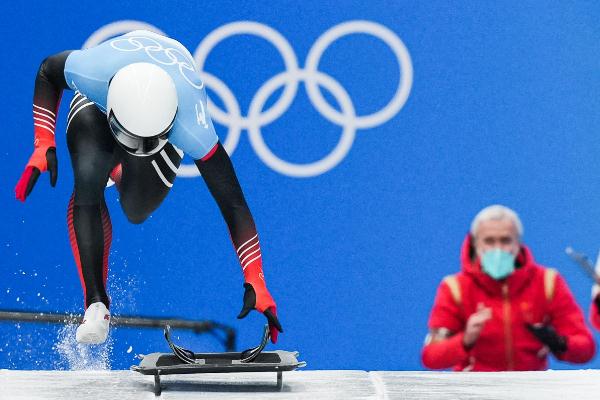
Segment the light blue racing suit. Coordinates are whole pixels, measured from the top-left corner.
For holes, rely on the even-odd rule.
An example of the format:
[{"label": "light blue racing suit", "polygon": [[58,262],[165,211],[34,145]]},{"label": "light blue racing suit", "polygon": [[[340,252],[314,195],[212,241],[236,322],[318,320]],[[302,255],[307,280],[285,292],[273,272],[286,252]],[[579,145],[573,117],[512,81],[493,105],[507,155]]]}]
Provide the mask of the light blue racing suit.
[{"label": "light blue racing suit", "polygon": [[216,144],[218,139],[207,109],[207,98],[203,83],[200,78],[193,58],[187,49],[177,41],[149,31],[138,30],[108,40],[90,49],[74,51],[67,58],[64,71],[66,82],[72,90],[77,91],[95,103],[102,111],[106,112],[108,85],[110,80],[119,69],[132,63],[147,62],[159,66],[169,74],[175,83],[178,97],[178,111],[168,141],[194,159],[202,159]]}]

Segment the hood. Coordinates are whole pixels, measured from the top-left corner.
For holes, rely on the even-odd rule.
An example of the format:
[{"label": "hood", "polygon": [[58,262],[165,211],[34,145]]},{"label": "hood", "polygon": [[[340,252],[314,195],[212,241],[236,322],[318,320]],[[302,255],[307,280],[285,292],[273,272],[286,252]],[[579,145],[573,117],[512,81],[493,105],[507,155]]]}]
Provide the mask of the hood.
[{"label": "hood", "polygon": [[535,273],[537,266],[530,250],[523,244],[520,245],[520,249],[516,259],[516,269],[510,276],[503,280],[496,280],[492,278],[483,271],[478,257],[476,257],[471,235],[467,234],[461,249],[461,269],[463,273],[475,280],[478,285],[483,287],[486,291],[500,294],[504,283],[508,283],[509,293],[517,292],[526,285]]}]

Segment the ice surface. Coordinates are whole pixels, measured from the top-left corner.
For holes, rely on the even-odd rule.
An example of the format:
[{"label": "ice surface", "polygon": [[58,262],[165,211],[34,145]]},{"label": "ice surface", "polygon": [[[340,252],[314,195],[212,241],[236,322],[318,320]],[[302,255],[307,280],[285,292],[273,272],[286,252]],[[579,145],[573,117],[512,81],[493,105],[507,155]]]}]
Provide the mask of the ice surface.
[{"label": "ice surface", "polygon": [[466,399],[489,400],[493,399],[512,400],[568,400],[572,399],[583,400],[600,399],[600,370],[580,370],[576,371],[511,372],[492,373],[410,372],[372,372],[371,374],[377,376],[384,387],[385,399]]},{"label": "ice surface", "polygon": [[[162,377],[163,385],[162,399],[204,399],[209,398],[232,399],[356,399],[524,399],[564,400],[571,399],[583,400],[600,398],[600,371],[592,370],[575,371],[518,372],[496,373],[456,373],[377,371],[296,371],[283,373],[283,387],[281,392],[276,390],[276,373],[203,374],[193,375],[174,375]],[[144,376],[131,371],[34,371],[0,370],[0,399],[74,399],[78,398],[103,399],[154,399],[152,376]]]},{"label": "ice surface", "polygon": [[60,355],[60,361],[55,363],[55,368],[59,370],[109,370],[111,366],[110,362],[113,345],[112,337],[110,334],[104,343],[97,345],[84,345],[77,343],[75,334],[77,326],[73,324],[68,324],[61,328],[58,333],[57,341],[52,348]]}]

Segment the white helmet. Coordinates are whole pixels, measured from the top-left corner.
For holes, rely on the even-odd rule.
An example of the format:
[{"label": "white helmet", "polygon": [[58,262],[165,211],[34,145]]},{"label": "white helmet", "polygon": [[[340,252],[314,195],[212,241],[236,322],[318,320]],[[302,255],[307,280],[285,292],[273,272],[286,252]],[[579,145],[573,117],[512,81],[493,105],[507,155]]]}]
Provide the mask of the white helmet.
[{"label": "white helmet", "polygon": [[152,63],[133,63],[118,70],[109,83],[107,98],[107,116],[110,128],[115,138],[124,149],[133,155],[140,156],[152,155],[161,150],[167,141],[169,132],[173,125],[176,116],[178,105],[177,94],[174,82],[167,72]]}]

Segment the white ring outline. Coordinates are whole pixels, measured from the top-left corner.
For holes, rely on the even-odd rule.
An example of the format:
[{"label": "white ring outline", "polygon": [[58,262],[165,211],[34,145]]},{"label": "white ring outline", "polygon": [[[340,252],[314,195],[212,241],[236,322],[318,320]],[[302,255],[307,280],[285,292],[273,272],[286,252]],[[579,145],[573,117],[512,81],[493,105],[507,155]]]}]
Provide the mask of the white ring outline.
[{"label": "white ring outline", "polygon": [[330,91],[339,102],[341,109],[345,112],[346,122],[343,126],[343,132],[337,145],[327,156],[315,162],[304,164],[291,163],[276,156],[267,146],[261,133],[259,124],[252,125],[248,129],[250,143],[261,160],[274,170],[286,175],[296,177],[309,177],[319,175],[331,169],[341,162],[351,148],[356,134],[356,129],[354,123],[355,111],[350,97],[343,87],[330,76],[317,71],[314,76],[310,76],[311,72],[304,70],[299,71],[279,73],[267,81],[256,93],[250,105],[248,115],[251,119],[260,113],[265,103],[275,90],[290,81],[305,81],[313,79],[324,86]]},{"label": "white ring outline", "polygon": [[[249,21],[238,21],[221,26],[208,34],[202,41],[194,53],[194,58],[202,78],[204,73],[203,68],[209,53],[220,42],[232,36],[239,35],[253,35],[266,40],[278,50],[282,57],[287,71],[292,72],[298,70],[299,66],[295,52],[290,44],[282,34],[268,26],[257,22]],[[271,123],[282,115],[293,101],[297,91],[298,83],[291,81],[285,88],[281,96],[269,109],[258,116],[258,121],[261,126]],[[212,117],[218,122],[224,125],[228,124],[228,115],[209,99],[208,106]],[[241,117],[241,128],[248,128],[251,124],[248,117]]]},{"label": "white ring outline", "polygon": [[[318,38],[309,51],[305,65],[305,70],[316,73],[321,58],[326,49],[335,41],[346,35],[363,33],[373,36],[383,41],[394,53],[398,59],[399,84],[395,94],[388,104],[380,110],[368,115],[356,117],[356,127],[362,129],[375,127],[384,123],[395,116],[405,104],[412,88],[413,76],[412,62],[408,51],[401,39],[391,30],[380,24],[364,20],[355,20],[339,24],[329,29]],[[343,125],[343,116],[328,103],[322,95],[316,83],[309,79],[306,83],[307,92],[313,103],[328,120],[339,125]]]}]

